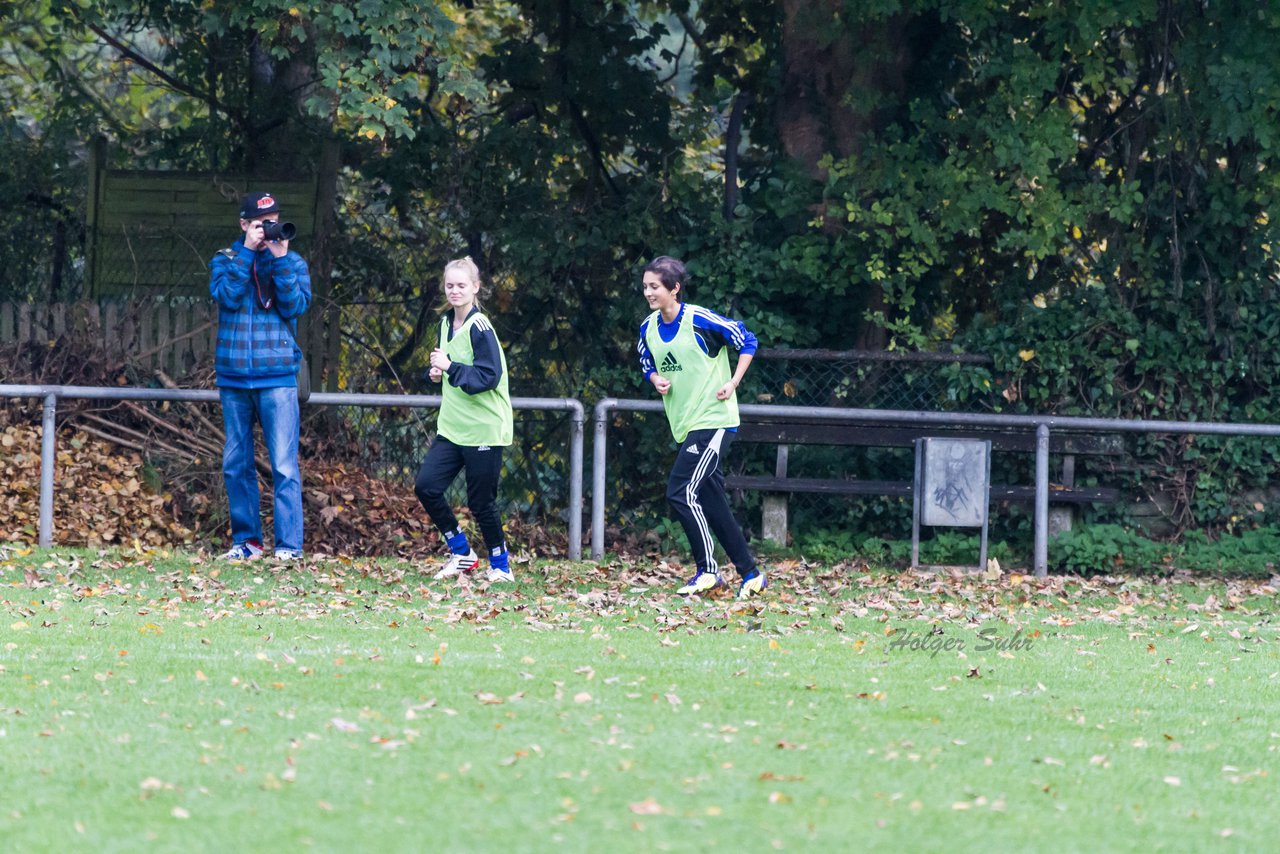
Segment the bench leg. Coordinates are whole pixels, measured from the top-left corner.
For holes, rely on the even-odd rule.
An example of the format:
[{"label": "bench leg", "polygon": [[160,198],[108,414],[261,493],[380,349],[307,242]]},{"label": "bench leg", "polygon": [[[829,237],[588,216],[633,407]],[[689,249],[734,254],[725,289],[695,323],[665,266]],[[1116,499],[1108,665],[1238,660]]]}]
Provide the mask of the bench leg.
[{"label": "bench leg", "polygon": [[764,495],[762,502],[762,534],[765,539],[783,546],[787,545],[788,527],[788,498],[784,495]]},{"label": "bench leg", "polygon": [[[762,533],[764,538],[785,547],[787,543],[788,531],[788,496],[784,495],[764,495],[762,505]],[[785,444],[777,446],[775,465],[775,477],[785,478],[788,472],[789,446]]]},{"label": "bench leg", "polygon": [[1067,506],[1055,506],[1051,505],[1049,509],[1047,538],[1051,541],[1061,533],[1072,530],[1074,516],[1074,508]]},{"label": "bench leg", "polygon": [[[1051,504],[1049,509],[1047,537],[1050,541],[1061,533],[1072,530],[1075,510],[1071,506],[1055,506]],[[1062,465],[1062,484],[1068,488],[1074,488],[1075,460],[1075,454],[1068,454],[1063,456]]]}]

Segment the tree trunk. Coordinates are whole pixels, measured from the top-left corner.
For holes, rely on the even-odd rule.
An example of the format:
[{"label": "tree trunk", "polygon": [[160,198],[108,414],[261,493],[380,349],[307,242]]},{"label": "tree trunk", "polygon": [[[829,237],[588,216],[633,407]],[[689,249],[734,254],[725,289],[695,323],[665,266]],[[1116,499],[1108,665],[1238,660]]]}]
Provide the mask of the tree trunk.
[{"label": "tree trunk", "polygon": [[325,341],[322,358],[313,358],[311,362],[313,388],[321,387],[319,382],[324,378],[324,387],[330,391],[338,391],[338,365],[340,326],[339,307],[332,298],[331,278],[337,224],[335,215],[338,175],[341,163],[341,144],[337,137],[330,134],[322,142],[316,177],[315,228],[314,244],[309,261],[313,290],[312,316],[309,325],[312,355],[321,355],[315,344],[321,340]]},{"label": "tree trunk", "polygon": [[[845,20],[845,0],[784,0],[782,83],[775,114],[776,127],[785,153],[800,163],[815,181],[825,181],[827,176],[819,161],[826,153],[845,158],[858,152],[863,135],[877,131],[882,121],[877,106],[900,103],[907,86],[907,75],[914,56],[908,33],[909,15],[852,23]],[[885,329],[876,325],[861,323],[857,332],[856,346],[861,349],[883,349],[889,340]],[[884,292],[873,285],[866,294],[864,309],[874,312],[885,310]],[[835,236],[844,229],[841,221],[826,221],[825,231]],[[817,216],[825,215],[826,205],[820,202],[814,209]]]},{"label": "tree trunk", "polygon": [[814,179],[825,180],[819,161],[826,152],[846,157],[857,152],[860,135],[877,129],[876,105],[897,102],[904,91],[912,54],[906,33],[908,16],[902,15],[853,26],[841,20],[845,0],[784,0],[782,85],[774,119],[786,154],[802,163]]}]

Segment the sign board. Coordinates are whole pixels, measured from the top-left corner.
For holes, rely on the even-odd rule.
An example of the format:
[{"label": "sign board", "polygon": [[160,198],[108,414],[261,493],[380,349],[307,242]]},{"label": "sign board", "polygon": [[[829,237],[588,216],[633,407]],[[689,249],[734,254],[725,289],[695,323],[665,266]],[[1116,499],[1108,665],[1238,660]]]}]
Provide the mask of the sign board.
[{"label": "sign board", "polygon": [[929,526],[980,527],[986,523],[990,448],[990,441],[941,438],[923,438],[921,451],[923,458],[921,504],[921,523]]},{"label": "sign board", "polygon": [[985,569],[988,531],[991,445],[990,440],[924,437],[916,440],[916,473],[913,485],[913,533],[912,566],[918,567],[920,526],[981,528],[979,569]]}]

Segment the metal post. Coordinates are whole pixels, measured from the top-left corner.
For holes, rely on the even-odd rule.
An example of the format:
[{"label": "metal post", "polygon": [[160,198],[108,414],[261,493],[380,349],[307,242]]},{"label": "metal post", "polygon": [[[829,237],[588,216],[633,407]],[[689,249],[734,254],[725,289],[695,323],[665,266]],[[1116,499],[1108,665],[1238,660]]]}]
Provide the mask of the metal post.
[{"label": "metal post", "polygon": [[911,562],[910,567],[913,571],[919,568],[919,555],[921,502],[923,475],[923,465],[924,441],[922,437],[914,440],[914,478],[912,492],[912,510],[913,514]]},{"label": "metal post", "polygon": [[979,563],[978,568],[979,572],[987,572],[989,536],[991,477],[992,443],[988,440],[985,447],[985,457],[984,488],[982,498],[982,522]]},{"label": "metal post", "polygon": [[50,393],[44,396],[42,437],[41,469],[38,544],[40,548],[50,548],[52,541],[54,482],[56,455],[56,419],[57,397],[56,393]]},{"label": "metal post", "polygon": [[607,454],[606,434],[608,412],[616,401],[610,397],[597,402],[594,412],[593,463],[591,559],[600,560],[604,554],[605,474]]},{"label": "metal post", "polygon": [[1049,426],[1041,422],[1036,429],[1035,494],[1034,527],[1034,573],[1036,577],[1045,577],[1047,572],[1049,450]]},{"label": "metal post", "polygon": [[568,524],[569,547],[568,555],[571,560],[581,560],[582,548],[582,526],[583,504],[582,483],[584,447],[584,409],[577,400],[572,399],[572,429],[570,455],[569,513]]}]

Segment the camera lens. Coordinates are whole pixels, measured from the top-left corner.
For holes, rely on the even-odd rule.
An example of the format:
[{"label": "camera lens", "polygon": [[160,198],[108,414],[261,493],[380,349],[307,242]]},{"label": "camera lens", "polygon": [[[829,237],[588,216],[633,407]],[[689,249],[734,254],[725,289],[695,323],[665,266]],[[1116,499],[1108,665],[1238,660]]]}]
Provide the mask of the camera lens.
[{"label": "camera lens", "polygon": [[264,239],[271,241],[287,240],[292,240],[296,234],[296,228],[294,224],[289,222],[278,222],[266,221],[262,223]]}]

